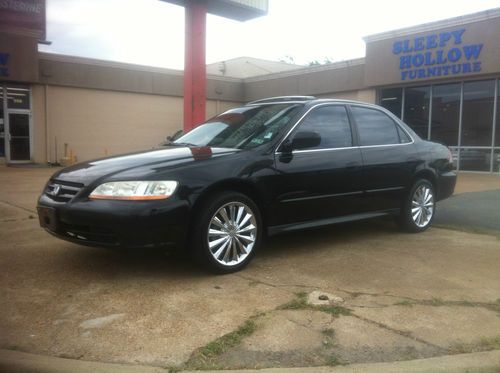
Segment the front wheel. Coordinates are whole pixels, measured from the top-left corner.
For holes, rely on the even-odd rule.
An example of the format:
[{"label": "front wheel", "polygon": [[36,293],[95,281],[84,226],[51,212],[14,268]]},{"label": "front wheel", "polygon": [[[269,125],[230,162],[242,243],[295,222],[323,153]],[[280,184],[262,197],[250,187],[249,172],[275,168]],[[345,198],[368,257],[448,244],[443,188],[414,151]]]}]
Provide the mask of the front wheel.
[{"label": "front wheel", "polygon": [[400,225],[406,230],[410,232],[421,232],[427,229],[430,225],[434,217],[436,207],[435,198],[435,192],[432,183],[424,179],[418,179],[413,185],[404,203],[399,220]]},{"label": "front wheel", "polygon": [[259,210],[255,203],[245,195],[234,192],[226,192],[214,195],[204,206],[195,223],[192,247],[192,251],[196,260],[210,269],[220,273],[229,273],[238,271],[247,265],[253,257],[260,244],[262,233],[262,224]]}]

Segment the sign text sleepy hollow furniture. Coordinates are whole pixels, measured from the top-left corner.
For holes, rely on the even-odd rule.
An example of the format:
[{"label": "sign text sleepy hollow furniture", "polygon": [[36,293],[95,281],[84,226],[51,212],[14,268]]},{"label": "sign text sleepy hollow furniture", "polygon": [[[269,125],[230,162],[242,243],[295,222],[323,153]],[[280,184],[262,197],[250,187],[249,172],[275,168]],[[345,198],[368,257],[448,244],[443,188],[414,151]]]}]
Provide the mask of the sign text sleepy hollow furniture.
[{"label": "sign text sleepy hollow furniture", "polygon": [[442,77],[481,72],[481,62],[480,57],[483,47],[483,43],[471,44],[464,43],[463,38],[466,28],[456,30],[436,33],[402,40],[398,40],[393,43],[392,54],[399,56],[399,67],[401,80],[403,81],[423,79],[433,77]]}]

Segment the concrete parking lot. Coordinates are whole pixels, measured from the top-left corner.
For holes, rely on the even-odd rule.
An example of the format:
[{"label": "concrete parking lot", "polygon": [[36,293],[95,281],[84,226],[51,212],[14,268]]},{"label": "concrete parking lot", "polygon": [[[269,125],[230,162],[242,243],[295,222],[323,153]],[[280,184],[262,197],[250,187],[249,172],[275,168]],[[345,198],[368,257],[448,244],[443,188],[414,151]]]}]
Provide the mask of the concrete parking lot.
[{"label": "concrete parking lot", "polygon": [[[201,270],[181,256],[160,252],[117,252],[85,247],[57,240],[39,228],[35,210],[37,196],[54,169],[1,167],[0,172],[0,335],[0,348],[66,358],[187,369],[251,368],[317,366],[407,360],[470,352],[500,349],[500,229],[493,224],[480,234],[445,217],[461,197],[473,201],[476,192],[485,205],[499,202],[500,176],[460,174],[456,196],[440,206],[439,224],[447,229],[433,227],[421,235],[400,233],[391,220],[360,222],[271,238],[247,269],[239,273],[223,276],[215,276]],[[481,214],[480,205],[467,202],[470,213]],[[500,209],[492,217],[500,220]]]}]

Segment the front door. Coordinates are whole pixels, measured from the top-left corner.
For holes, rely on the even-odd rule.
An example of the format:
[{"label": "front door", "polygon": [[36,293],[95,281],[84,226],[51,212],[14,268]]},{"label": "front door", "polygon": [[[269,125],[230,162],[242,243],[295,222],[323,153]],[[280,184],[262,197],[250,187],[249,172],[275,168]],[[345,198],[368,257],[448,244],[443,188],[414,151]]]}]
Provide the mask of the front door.
[{"label": "front door", "polygon": [[30,88],[25,86],[10,85],[1,88],[3,95],[3,133],[0,133],[4,137],[0,139],[4,141],[4,152],[7,163],[18,163],[31,162],[32,156],[31,142],[32,144],[31,107]]},{"label": "front door", "polygon": [[361,171],[362,161],[360,149],[354,144],[348,116],[344,105],[323,104],[312,109],[304,118],[290,136],[290,140],[300,132],[314,132],[321,136],[321,144],[309,149],[294,150],[291,154],[276,154],[276,167],[280,181],[276,188],[276,198],[270,211],[272,211],[269,221],[270,225],[286,225],[315,220],[319,220],[348,215],[359,210],[362,199]]},{"label": "front door", "polygon": [[30,161],[30,114],[22,113],[9,113],[8,116],[8,149],[9,147],[8,160],[11,162]]}]

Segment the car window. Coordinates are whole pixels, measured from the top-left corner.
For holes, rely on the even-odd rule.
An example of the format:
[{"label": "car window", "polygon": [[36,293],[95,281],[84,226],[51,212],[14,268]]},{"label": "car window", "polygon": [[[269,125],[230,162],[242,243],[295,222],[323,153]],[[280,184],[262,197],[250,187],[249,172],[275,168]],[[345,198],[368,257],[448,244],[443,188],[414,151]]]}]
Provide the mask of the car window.
[{"label": "car window", "polygon": [[411,140],[407,133],[398,125],[397,126],[396,125],[397,129],[399,135],[400,143],[410,143],[411,141]]},{"label": "car window", "polygon": [[386,114],[379,110],[375,109],[356,106],[352,106],[351,110],[358,129],[361,146],[379,145],[398,144],[400,143],[397,127],[394,121]]},{"label": "car window", "polygon": [[271,141],[283,130],[297,113],[302,109],[303,105],[299,104],[281,103],[256,106],[247,106],[240,108],[232,109],[209,120],[204,124],[200,125],[176,140],[172,144],[199,146],[201,147],[206,146],[243,149],[250,149]]},{"label": "car window", "polygon": [[321,142],[318,146],[310,148],[311,149],[339,148],[352,146],[353,142],[348,116],[345,106],[341,105],[329,106],[322,106],[312,110],[301,122],[296,133],[305,132],[315,132],[321,136]]}]

